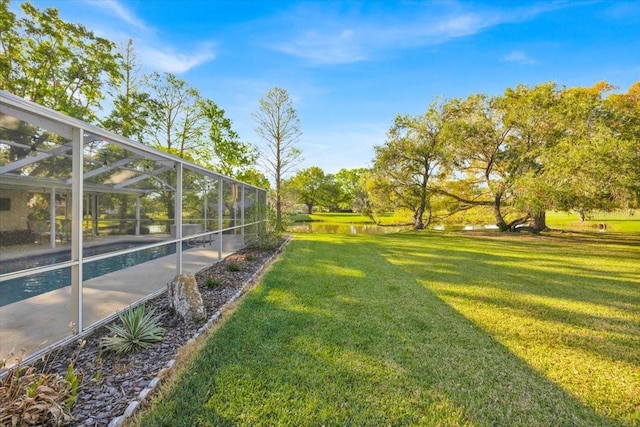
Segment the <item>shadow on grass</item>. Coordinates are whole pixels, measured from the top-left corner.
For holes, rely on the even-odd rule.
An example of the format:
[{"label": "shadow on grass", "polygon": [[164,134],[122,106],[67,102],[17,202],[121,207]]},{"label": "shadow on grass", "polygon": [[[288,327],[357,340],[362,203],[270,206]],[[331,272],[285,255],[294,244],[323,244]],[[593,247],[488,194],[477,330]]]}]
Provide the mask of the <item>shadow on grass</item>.
[{"label": "shadow on grass", "polygon": [[[574,426],[617,425],[598,414],[541,374],[425,287],[402,266],[391,264],[384,251],[402,250],[403,241],[379,240],[366,237],[325,239],[312,237],[299,239],[290,244],[282,258],[263,279],[262,284],[248,295],[236,313],[208,342],[193,364],[159,404],[143,425],[475,425],[570,425]],[[454,272],[443,279],[461,283],[463,274]]]},{"label": "shadow on grass", "polygon": [[[619,422],[634,425],[640,421],[640,399],[638,394],[640,373],[640,320],[637,315],[640,304],[640,279],[632,274],[637,269],[640,252],[630,245],[612,255],[604,247],[597,245],[582,250],[588,252],[584,255],[568,247],[567,241],[541,247],[535,240],[508,242],[508,253],[499,242],[474,241],[453,236],[431,245],[427,236],[419,248],[410,238],[388,239],[383,250],[400,263],[408,274],[417,279],[446,303],[492,335],[509,344],[523,359],[532,360],[537,369],[562,378],[561,385],[597,407],[598,411]],[[437,268],[432,270],[430,265],[412,261],[416,252],[421,260],[426,252],[431,259],[437,259]],[[570,363],[582,368],[578,372]],[[611,265],[602,259],[612,259]]]}]

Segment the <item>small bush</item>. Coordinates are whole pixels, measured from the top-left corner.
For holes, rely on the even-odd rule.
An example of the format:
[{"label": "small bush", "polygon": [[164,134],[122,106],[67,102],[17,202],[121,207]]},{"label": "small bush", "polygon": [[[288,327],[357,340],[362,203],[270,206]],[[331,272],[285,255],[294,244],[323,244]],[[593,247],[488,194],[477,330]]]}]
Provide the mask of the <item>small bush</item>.
[{"label": "small bush", "polygon": [[230,263],[226,265],[227,271],[234,272],[238,272],[242,270],[240,264],[236,263]]},{"label": "small bush", "polygon": [[212,288],[220,286],[222,283],[221,279],[217,277],[213,276],[208,276],[205,281],[206,286],[210,288]]},{"label": "small bush", "polygon": [[145,314],[145,305],[143,304],[135,308],[130,307],[118,317],[123,325],[111,325],[107,327],[113,335],[101,338],[101,346],[106,350],[111,350],[117,353],[129,353],[150,347],[155,343],[161,341],[164,335],[165,329],[159,326],[159,322],[162,316],[156,316],[154,308]]},{"label": "small bush", "polygon": [[270,250],[278,248],[282,240],[282,233],[277,229],[275,221],[275,212],[269,211],[267,214],[267,221],[258,223],[257,227],[256,234],[249,238],[247,243],[247,247],[263,250]]},{"label": "small bush", "polygon": [[4,426],[23,425],[62,426],[71,424],[73,420],[70,409],[74,402],[77,394],[78,378],[73,369],[73,364],[70,364],[65,378],[56,373],[39,373],[35,367],[17,367],[10,370],[0,381],[0,425]]}]

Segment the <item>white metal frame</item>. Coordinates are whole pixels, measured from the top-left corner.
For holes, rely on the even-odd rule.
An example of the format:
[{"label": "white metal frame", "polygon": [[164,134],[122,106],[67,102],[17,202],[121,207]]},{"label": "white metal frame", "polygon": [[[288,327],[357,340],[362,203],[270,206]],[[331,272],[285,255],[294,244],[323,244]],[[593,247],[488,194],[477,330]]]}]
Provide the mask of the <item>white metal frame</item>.
[{"label": "white metal frame", "polygon": [[[176,272],[182,273],[182,242],[187,239],[208,237],[235,228],[240,228],[244,237],[244,227],[258,224],[266,219],[258,217],[255,221],[246,221],[245,216],[245,190],[255,190],[255,203],[260,202],[259,194],[265,190],[230,178],[161,151],[42,106],[0,90],[0,114],[12,117],[63,137],[71,141],[47,151],[39,149],[33,157],[26,157],[0,166],[0,188],[44,189],[50,191],[50,207],[55,204],[56,191],[70,192],[72,201],[71,212],[71,259],[66,262],[0,275],[0,285],[4,281],[71,266],[72,274],[71,288],[72,294],[70,318],[75,322],[76,333],[81,333],[89,325],[83,325],[82,303],[83,291],[82,271],[84,263],[135,251],[125,250],[83,258],[83,196],[91,192],[136,194],[136,233],[140,231],[140,195],[144,194],[144,190],[128,187],[143,179],[149,178],[171,169],[175,169],[177,178],[175,189],[163,181],[164,186],[175,192],[175,209],[174,222],[176,233],[173,239],[150,245],[135,250],[173,243],[176,247]],[[184,238],[182,231],[183,173],[185,168],[218,183],[218,230],[209,230]],[[108,168],[126,168],[129,163],[143,159],[149,159],[162,166],[157,169],[108,187],[84,182],[95,175],[96,171],[84,171],[84,146],[95,141],[102,141],[122,147],[134,155],[110,164]],[[48,157],[61,155],[72,159],[71,176],[64,180],[26,177],[10,172]],[[223,228],[224,194],[223,182],[238,184],[241,203],[241,220],[230,228]],[[50,216],[52,227],[52,246],[55,246],[55,211]],[[0,142],[12,146],[20,145],[22,149],[30,148],[8,139]],[[222,256],[222,238],[219,238],[218,259]]]}]

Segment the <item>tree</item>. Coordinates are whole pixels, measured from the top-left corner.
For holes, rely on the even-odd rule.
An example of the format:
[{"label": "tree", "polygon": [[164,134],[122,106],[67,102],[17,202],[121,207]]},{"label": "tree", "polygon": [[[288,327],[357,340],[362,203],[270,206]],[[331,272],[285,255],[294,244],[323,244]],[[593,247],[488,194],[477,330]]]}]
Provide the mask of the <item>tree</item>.
[{"label": "tree", "polygon": [[357,184],[354,188],[352,204],[352,208],[354,212],[359,212],[364,215],[374,219],[371,199],[367,187],[367,183],[369,182],[371,175],[371,170],[367,169],[362,169],[362,172],[358,173],[358,180]]},{"label": "tree", "polygon": [[[561,134],[561,117],[558,113],[558,95],[555,84],[549,83],[530,88],[523,85],[507,89],[503,96],[490,98],[485,95],[472,95],[463,101],[453,100],[446,106],[450,110],[452,119],[447,126],[448,142],[453,158],[451,176],[464,176],[463,180],[442,185],[438,190],[442,194],[453,198],[460,203],[458,209],[467,209],[473,206],[492,206],[497,226],[502,230],[514,230],[532,218],[536,223],[533,228],[544,229],[544,213],[550,202],[544,198],[541,190],[543,163],[543,153],[547,150],[552,150]],[[517,215],[507,222],[504,213],[505,204]]]},{"label": "tree", "polygon": [[20,6],[26,17],[19,19],[8,10],[9,0],[1,0],[0,5],[0,44],[2,51],[0,82],[0,88],[29,100],[89,122],[95,122],[97,118],[96,112],[105,96],[103,90],[106,83],[117,85],[121,78],[114,42],[96,36],[82,25],[69,23],[60,19],[57,9],[48,8],[41,11],[28,2],[24,2]]},{"label": "tree", "polygon": [[496,223],[502,230],[507,228],[502,211],[504,199],[509,193],[509,184],[504,179],[504,172],[501,161],[506,150],[507,139],[512,129],[502,127],[500,111],[496,107],[496,100],[481,94],[475,94],[464,100],[456,99],[450,100],[445,107],[449,112],[449,119],[445,126],[445,134],[447,147],[453,157],[448,174],[452,179],[441,182],[437,189],[439,193],[456,201],[450,205],[450,213],[467,210],[479,206],[492,206]]},{"label": "tree", "polygon": [[[192,162],[210,158],[206,150],[204,135],[207,130],[201,106],[201,98],[199,93],[196,89],[189,86],[185,81],[170,73],[153,73],[146,77],[146,83],[150,91],[151,101],[150,99],[149,123],[145,135],[145,142],[158,149]],[[174,219],[174,202],[173,193],[165,191],[161,193],[160,197],[167,209],[167,215],[169,219]],[[164,181],[170,182],[173,170],[165,173]],[[183,178],[188,179],[186,174]]]},{"label": "tree", "polygon": [[202,100],[200,104],[203,113],[203,117],[206,121],[208,126],[208,134],[213,156],[208,162],[208,166],[214,170],[229,177],[238,178],[254,167],[258,155],[256,149],[249,143],[241,142],[236,131],[233,130],[231,120],[225,116],[225,111],[217,106],[212,100]]},{"label": "tree", "polygon": [[434,191],[432,181],[439,174],[446,159],[445,141],[442,131],[447,119],[447,112],[441,104],[433,103],[424,115],[419,117],[396,116],[394,125],[389,132],[387,142],[382,146],[375,147],[375,157],[373,171],[374,177],[374,190],[392,202],[397,207],[405,208],[413,212],[413,225],[415,229],[423,229],[426,225],[423,216],[427,214],[426,226],[430,223],[432,214],[430,204],[430,198]]},{"label": "tree", "polygon": [[611,94],[603,101],[602,112],[612,136],[616,139],[617,143],[613,152],[616,154],[615,165],[615,181],[618,185],[618,190],[613,194],[621,207],[632,209],[640,207],[640,81],[631,84],[626,94]]},{"label": "tree", "polygon": [[338,203],[339,208],[344,209],[350,209],[354,211],[358,211],[355,205],[356,203],[356,198],[361,194],[360,191],[366,192],[363,185],[361,183],[362,176],[366,173],[367,169],[363,168],[357,168],[351,169],[341,168],[335,175],[335,180],[340,192]]},{"label": "tree", "polygon": [[540,179],[537,184],[538,192],[546,204],[554,209],[568,211],[573,210],[578,212],[583,221],[589,211],[597,209],[607,210],[635,205],[634,187],[638,181],[637,168],[638,132],[640,121],[637,105],[624,94],[604,97],[605,93],[613,89],[613,85],[601,81],[590,88],[581,87],[565,89],[559,92],[559,104],[562,117],[562,132],[553,150],[544,150],[540,157],[541,163]]},{"label": "tree", "polygon": [[123,49],[121,57],[121,68],[123,72],[123,78],[121,84],[115,87],[115,91],[112,95],[114,99],[113,103],[114,107],[110,114],[100,123],[104,128],[120,134],[128,138],[132,138],[139,142],[143,142],[145,133],[149,125],[150,95],[143,90],[143,82],[139,75],[139,67],[133,45],[133,40],[129,39],[127,44]]},{"label": "tree", "polygon": [[260,100],[258,111],[252,115],[257,124],[256,132],[261,138],[263,142],[258,148],[260,160],[275,184],[275,204],[276,218],[274,226],[276,230],[283,230],[282,213],[282,180],[302,161],[301,152],[296,146],[301,136],[300,122],[288,93],[285,89],[275,87],[267,92],[265,97]]},{"label": "tree", "polygon": [[313,166],[300,171],[294,176],[288,180],[288,187],[295,192],[297,200],[306,206],[308,214],[312,214],[314,207],[324,203],[326,197],[326,193],[330,184],[329,180],[330,176],[326,175],[322,169],[316,166]]},{"label": "tree", "polygon": [[194,162],[209,157],[203,150],[203,137],[207,129],[203,120],[203,112],[201,108],[201,97],[198,90],[188,85],[185,81],[170,73],[160,74],[155,72],[146,77],[146,82],[151,92],[151,101],[150,120],[146,138],[149,145],[171,154]]}]

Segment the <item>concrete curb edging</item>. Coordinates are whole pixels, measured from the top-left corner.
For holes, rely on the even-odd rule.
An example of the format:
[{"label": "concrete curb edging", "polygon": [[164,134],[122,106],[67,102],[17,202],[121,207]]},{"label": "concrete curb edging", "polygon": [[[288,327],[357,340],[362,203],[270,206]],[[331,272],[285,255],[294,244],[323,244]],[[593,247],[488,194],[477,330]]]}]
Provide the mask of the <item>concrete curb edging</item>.
[{"label": "concrete curb edging", "polygon": [[245,283],[223,306],[211,315],[205,324],[182,346],[177,350],[176,355],[173,359],[169,360],[166,364],[140,393],[136,398],[129,403],[123,414],[112,419],[107,427],[122,427],[123,423],[135,413],[139,407],[157,391],[158,387],[166,376],[168,372],[174,368],[176,363],[176,358],[185,347],[191,344],[218,321],[226,309],[246,292],[247,289],[254,284],[261,275],[266,267],[268,267],[292,239],[291,235],[285,236],[285,240],[276,251]]}]

